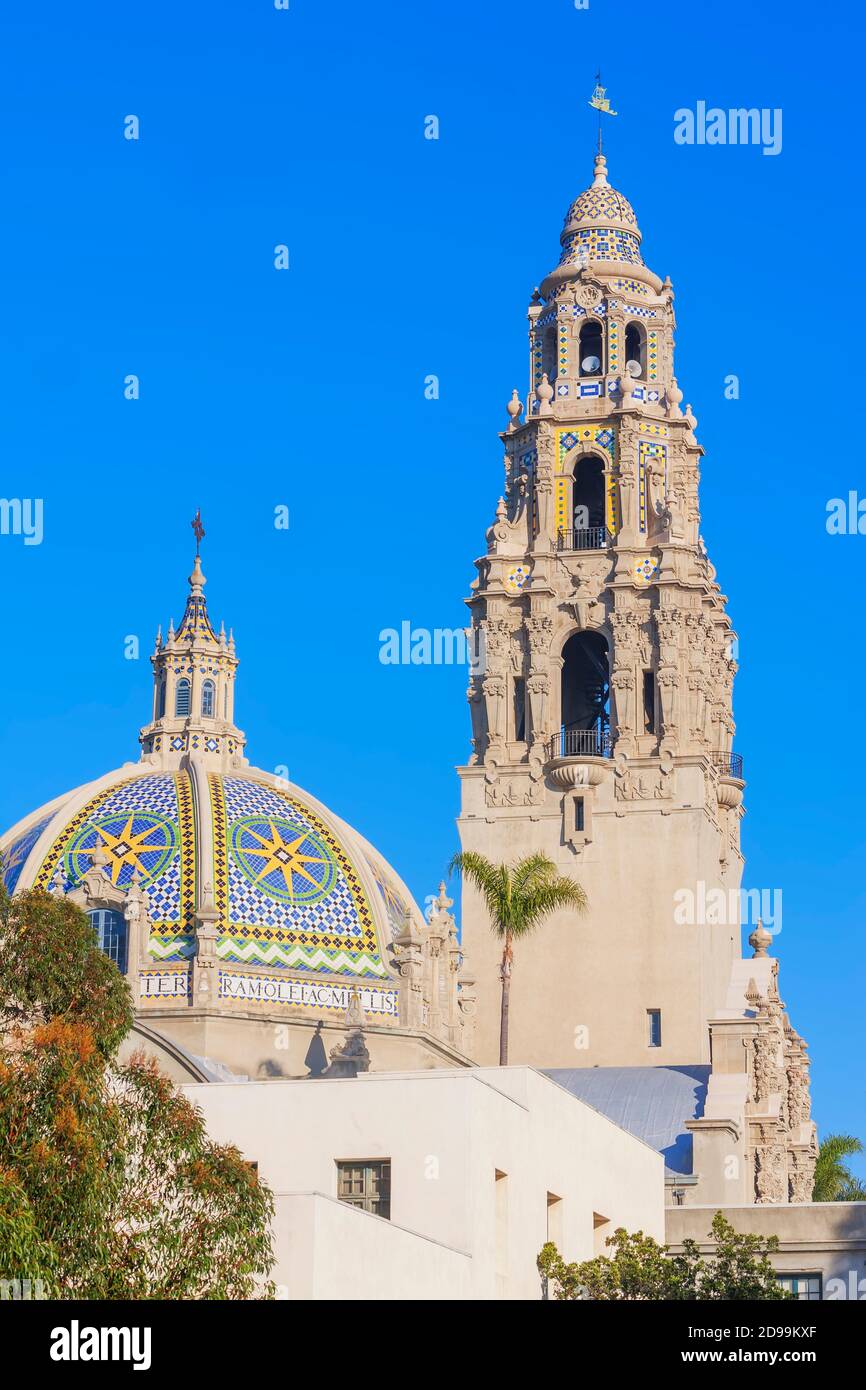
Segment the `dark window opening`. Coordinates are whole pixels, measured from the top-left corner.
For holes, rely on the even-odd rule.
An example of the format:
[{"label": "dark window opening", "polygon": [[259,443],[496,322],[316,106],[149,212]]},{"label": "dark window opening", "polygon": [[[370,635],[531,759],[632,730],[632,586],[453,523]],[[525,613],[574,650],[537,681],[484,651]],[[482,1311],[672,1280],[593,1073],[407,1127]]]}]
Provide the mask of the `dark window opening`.
[{"label": "dark window opening", "polygon": [[119,912],[111,910],[92,910],[88,914],[96,934],[98,946],[117,966],[124,975],[127,969],[127,924],[123,915]]},{"label": "dark window opening", "polygon": [[585,831],[585,810],[583,797],[577,797],[574,801],[574,831],[581,833]]},{"label": "dark window opening", "polygon": [[386,1219],[390,1219],[391,1159],[370,1161],[366,1160],[344,1161],[337,1162],[338,1190],[339,1200]]},{"label": "dark window opening", "polygon": [[202,715],[205,717],[213,717],[215,710],[215,687],[214,682],[210,680],[206,680],[203,685],[202,692]]},{"label": "dark window opening", "polygon": [[661,1024],[661,1011],[656,1009],[647,1010],[648,1036],[648,1045],[651,1047],[661,1047],[662,1043]]},{"label": "dark window opening", "polygon": [[581,376],[596,376],[602,374],[604,353],[602,324],[596,320],[588,320],[581,326],[579,342],[579,368]]},{"label": "dark window opening", "polygon": [[626,371],[630,377],[641,379],[645,376],[646,361],[645,342],[645,334],[642,326],[637,323],[631,323],[627,326],[625,339],[626,353]]},{"label": "dark window opening", "polygon": [[607,642],[599,633],[581,632],[573,635],[566,643],[562,651],[561,705],[565,756],[605,756],[609,740],[609,659]]},{"label": "dark window opening", "polygon": [[575,532],[593,529],[599,530],[605,526],[605,481],[603,460],[595,455],[578,457],[574,467],[572,492],[573,524]]},{"label": "dark window opening", "polygon": [[526,741],[526,689],[525,677],[516,677],[514,681],[514,725],[516,741]]},{"label": "dark window opening", "polygon": [[548,375],[548,381],[552,382],[557,375],[558,365],[557,328],[551,325],[544,330],[543,341],[543,371]]},{"label": "dark window opening", "polygon": [[644,724],[644,732],[649,733],[655,733],[655,680],[653,670],[644,671],[643,680]]},{"label": "dark window opening", "polygon": [[160,681],[158,689],[156,718],[161,718],[165,715],[166,703],[166,681],[164,675]]}]

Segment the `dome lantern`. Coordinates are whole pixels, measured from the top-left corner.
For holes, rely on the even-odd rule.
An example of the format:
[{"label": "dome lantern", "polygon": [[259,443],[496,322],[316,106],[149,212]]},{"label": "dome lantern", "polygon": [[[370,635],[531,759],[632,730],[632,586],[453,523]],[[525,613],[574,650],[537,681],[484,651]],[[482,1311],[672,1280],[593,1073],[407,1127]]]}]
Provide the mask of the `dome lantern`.
[{"label": "dome lantern", "polygon": [[224,766],[245,766],[243,734],[234,723],[234,682],[238,663],[233,640],[226,641],[224,624],[217,635],[210,621],[204,591],[206,579],[201,566],[200,543],[204,533],[199,512],[193,523],[197,545],[184,614],[177,632],[171,620],[165,641],[159,633],[151,660],[154,674],[152,721],[139,732],[143,760],[161,767],[178,767],[185,756],[197,755]]}]

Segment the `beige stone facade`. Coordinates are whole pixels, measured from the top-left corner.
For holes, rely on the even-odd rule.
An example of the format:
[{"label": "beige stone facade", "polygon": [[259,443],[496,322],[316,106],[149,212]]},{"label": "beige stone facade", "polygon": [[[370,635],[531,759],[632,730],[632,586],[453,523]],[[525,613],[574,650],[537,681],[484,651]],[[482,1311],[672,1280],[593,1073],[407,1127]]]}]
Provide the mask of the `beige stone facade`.
[{"label": "beige stone facade", "polygon": [[[708,1021],[723,1003],[739,948],[739,919],[721,926],[675,921],[675,894],[684,888],[737,893],[741,878],[740,824],[743,783],[732,746],[733,639],[726,603],[700,535],[699,472],[702,450],[675,376],[673,290],[642,263],[638,225],[629,203],[608,184],[605,160],[597,157],[594,182],[567,214],[561,263],[535,293],[529,309],[531,380],[525,420],[515,393],[505,434],[505,487],[468,602],[482,663],[469,688],[474,754],[462,771],[461,843],[498,861],[541,850],[582,883],[590,902],[586,916],[563,913],[518,952],[513,979],[511,1057],[544,1066],[673,1064],[709,1060]],[[464,941],[479,984],[478,1055],[483,1062],[496,1056],[498,951],[477,896],[467,887],[463,909]],[[649,1050],[646,1023],[649,1010],[661,1012],[661,1047]]]}]

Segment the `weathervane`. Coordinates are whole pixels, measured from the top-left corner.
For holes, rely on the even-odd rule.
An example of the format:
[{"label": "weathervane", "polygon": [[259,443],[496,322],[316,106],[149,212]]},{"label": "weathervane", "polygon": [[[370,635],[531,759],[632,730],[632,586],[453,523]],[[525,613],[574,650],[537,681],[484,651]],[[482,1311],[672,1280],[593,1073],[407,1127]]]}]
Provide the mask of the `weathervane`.
[{"label": "weathervane", "polygon": [[602,113],[614,116],[619,114],[611,109],[610,102],[606,95],[606,88],[601,85],[601,74],[600,69],[596,75],[596,85],[592,96],[588,104],[599,113],[598,120],[598,155],[602,154]]},{"label": "weathervane", "polygon": [[191,524],[193,530],[196,538],[196,555],[200,555],[200,544],[202,539],[205,535],[205,531],[202,523],[199,507]]}]

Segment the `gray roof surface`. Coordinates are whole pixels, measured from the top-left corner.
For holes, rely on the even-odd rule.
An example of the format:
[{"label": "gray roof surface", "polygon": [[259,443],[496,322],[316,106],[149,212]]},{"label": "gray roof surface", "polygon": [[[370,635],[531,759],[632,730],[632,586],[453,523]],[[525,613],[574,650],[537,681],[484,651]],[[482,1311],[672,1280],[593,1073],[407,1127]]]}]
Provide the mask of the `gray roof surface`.
[{"label": "gray roof surface", "polygon": [[691,1175],[692,1171],[692,1136],[685,1131],[685,1121],[702,1116],[711,1068],[707,1065],[670,1067],[597,1067],[566,1069],[545,1069],[545,1074],[558,1084],[661,1153],[669,1176]]}]

